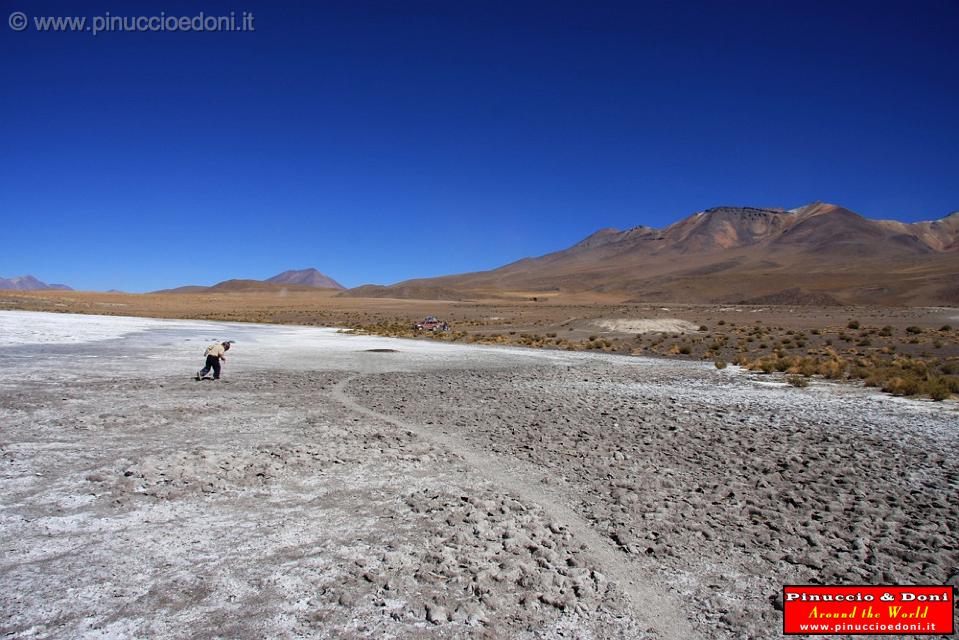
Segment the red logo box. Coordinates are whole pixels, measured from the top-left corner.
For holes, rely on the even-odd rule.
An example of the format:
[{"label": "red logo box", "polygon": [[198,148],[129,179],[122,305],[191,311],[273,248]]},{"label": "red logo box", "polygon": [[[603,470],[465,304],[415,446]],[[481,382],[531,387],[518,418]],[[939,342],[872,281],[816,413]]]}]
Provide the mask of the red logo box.
[{"label": "red logo box", "polygon": [[819,635],[950,635],[954,633],[956,592],[954,586],[904,585],[877,586],[860,585],[826,586],[818,585],[786,585],[783,589],[784,634]]}]

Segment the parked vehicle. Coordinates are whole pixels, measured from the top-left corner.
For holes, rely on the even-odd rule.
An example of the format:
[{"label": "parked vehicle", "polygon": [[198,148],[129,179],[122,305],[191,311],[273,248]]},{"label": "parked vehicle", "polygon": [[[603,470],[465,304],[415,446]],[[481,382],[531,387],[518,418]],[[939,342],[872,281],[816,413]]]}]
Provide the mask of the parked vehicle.
[{"label": "parked vehicle", "polygon": [[447,322],[441,321],[434,316],[431,315],[426,317],[423,321],[419,322],[414,325],[414,329],[418,331],[445,332],[449,331],[449,326]]}]

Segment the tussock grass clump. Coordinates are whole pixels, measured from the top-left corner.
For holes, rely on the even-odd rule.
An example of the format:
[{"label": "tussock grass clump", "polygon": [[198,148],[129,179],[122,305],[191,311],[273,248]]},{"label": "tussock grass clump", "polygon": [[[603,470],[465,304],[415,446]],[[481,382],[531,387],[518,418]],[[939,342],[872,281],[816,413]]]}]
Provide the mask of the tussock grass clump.
[{"label": "tussock grass clump", "polygon": [[794,380],[801,379],[807,380],[815,375],[831,380],[849,379],[862,381],[864,385],[879,388],[888,393],[899,396],[919,396],[941,401],[959,393],[959,375],[953,375],[957,368],[955,364],[900,356],[890,359],[877,355],[849,358],[828,351],[825,356],[791,356],[778,353],[751,360],[744,356],[740,356],[740,364],[752,371],[768,374],[779,372],[787,374],[787,382],[795,385]]},{"label": "tussock grass clump", "polygon": [[795,387],[799,388],[803,388],[808,387],[809,383],[809,378],[799,375],[791,375],[786,378],[787,383]]},{"label": "tussock grass clump", "polygon": [[930,397],[933,401],[942,401],[950,397],[953,392],[950,388],[950,385],[941,379],[937,379],[928,382],[924,389],[924,393]]},{"label": "tussock grass clump", "polygon": [[919,391],[919,384],[917,380],[913,378],[907,378],[899,376],[895,376],[886,380],[882,386],[882,390],[888,393],[901,396],[912,395],[916,395]]},{"label": "tussock grass clump", "polygon": [[883,361],[878,357],[862,359],[851,371],[851,376],[863,380],[866,386],[877,387],[888,393],[900,396],[924,396],[938,401],[945,400],[955,393],[959,393],[959,376],[943,375],[938,362],[912,358],[898,357],[890,361]]}]

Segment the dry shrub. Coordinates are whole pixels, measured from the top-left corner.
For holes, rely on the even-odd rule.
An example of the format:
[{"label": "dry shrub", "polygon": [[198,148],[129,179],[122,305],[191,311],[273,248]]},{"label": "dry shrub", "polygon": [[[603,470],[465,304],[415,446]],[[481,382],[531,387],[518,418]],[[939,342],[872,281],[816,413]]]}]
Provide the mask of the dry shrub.
[{"label": "dry shrub", "polygon": [[791,375],[786,378],[787,383],[795,387],[801,388],[805,388],[809,385],[809,381],[806,377],[798,375]]},{"label": "dry shrub", "polygon": [[908,378],[899,376],[895,376],[886,380],[882,387],[883,391],[899,396],[915,395],[919,392],[920,386],[918,381],[914,378]]},{"label": "dry shrub", "polygon": [[935,379],[927,382],[924,386],[923,392],[935,401],[942,401],[950,397],[951,393],[949,386],[942,379]]},{"label": "dry shrub", "polygon": [[808,377],[811,377],[817,373],[819,363],[817,359],[811,358],[804,358],[799,368],[798,374]]},{"label": "dry shrub", "polygon": [[828,379],[838,379],[842,378],[845,370],[845,366],[843,362],[837,359],[832,359],[821,363],[818,367],[818,374]]}]

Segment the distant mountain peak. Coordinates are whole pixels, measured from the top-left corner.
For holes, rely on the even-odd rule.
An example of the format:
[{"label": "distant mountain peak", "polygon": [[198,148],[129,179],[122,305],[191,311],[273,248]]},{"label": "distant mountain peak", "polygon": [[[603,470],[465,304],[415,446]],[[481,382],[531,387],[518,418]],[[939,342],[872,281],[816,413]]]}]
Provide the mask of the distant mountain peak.
[{"label": "distant mountain peak", "polygon": [[820,201],[815,201],[796,209],[791,210],[792,213],[796,213],[802,215],[815,215],[832,213],[837,212],[853,213],[854,215],[858,215],[846,208],[837,204]]},{"label": "distant mountain peak", "polygon": [[603,228],[591,234],[575,245],[577,247],[592,247],[608,243],[620,235],[619,229],[611,227]]},{"label": "distant mountain peak", "polygon": [[712,207],[705,210],[696,215],[723,213],[785,213],[786,211],[780,208],[744,206],[735,206],[726,205],[722,206]]},{"label": "distant mountain peak", "polygon": [[16,290],[25,291],[48,290],[72,290],[71,287],[61,284],[50,284],[43,282],[31,275],[25,275],[21,276],[17,276],[7,279],[0,277],[0,290]]},{"label": "distant mountain peak", "polygon": [[318,288],[341,289],[345,288],[339,283],[314,268],[305,268],[307,269],[285,271],[265,280],[267,282],[278,284],[300,285]]},{"label": "distant mountain peak", "polygon": [[285,271],[265,280],[239,279],[231,279],[223,281],[211,286],[201,286],[191,285],[158,291],[154,293],[180,293],[231,292],[251,291],[264,292],[272,291],[277,292],[281,291],[288,287],[303,290],[308,288],[341,290],[346,288],[339,283],[313,268]]},{"label": "distant mountain peak", "polygon": [[788,210],[788,213],[795,214],[826,213],[837,209],[841,209],[842,207],[838,205],[819,200],[816,200],[804,205]]}]

